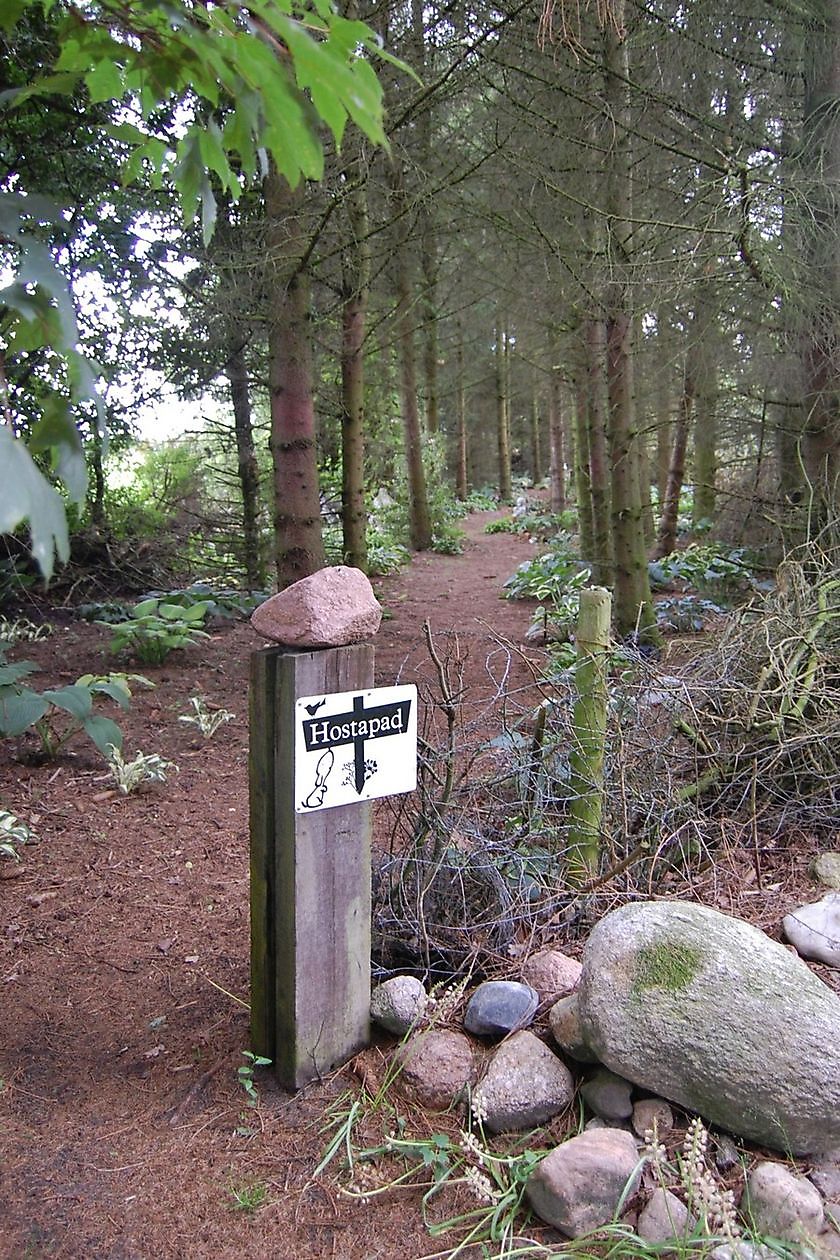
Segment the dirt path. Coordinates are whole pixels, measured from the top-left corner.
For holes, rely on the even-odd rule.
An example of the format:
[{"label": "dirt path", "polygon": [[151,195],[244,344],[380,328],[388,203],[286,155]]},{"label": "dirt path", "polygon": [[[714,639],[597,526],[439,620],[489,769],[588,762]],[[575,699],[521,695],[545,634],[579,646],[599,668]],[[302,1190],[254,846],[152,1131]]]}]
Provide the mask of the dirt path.
[{"label": "dirt path", "polygon": [[[341,1201],[331,1180],[310,1181],[325,1140],[320,1133],[326,1107],[355,1081],[349,1069],[293,1098],[264,1083],[259,1106],[251,1108],[235,1073],[248,1046],[247,659],[258,643],[248,625],[236,625],[150,671],[156,689],[139,693],[123,724],[126,752],[158,752],[178,764],[179,772],[142,795],[122,798],[110,791],[99,760],[78,740],[57,764],[36,765],[26,760],[26,741],[0,746],[0,800],[39,834],[20,867],[0,864],[0,1162],[0,1256],[106,1260],[315,1258],[411,1260],[437,1250],[421,1226],[416,1193],[363,1207]],[[521,653],[530,610],[500,599],[501,584],[532,551],[527,539],[482,533],[490,513],[470,517],[464,556],[418,556],[404,573],[377,584],[389,613],[377,641],[377,682],[411,681],[428,667],[422,622],[428,620],[441,651],[457,638],[463,688],[484,703],[501,685],[512,690],[530,681],[531,648]],[[57,618],[58,630],[46,642],[17,648],[13,657],[35,659],[43,669],[37,685],[53,686],[108,669],[107,630]],[[176,719],[199,693],[236,716],[208,743]]]}]

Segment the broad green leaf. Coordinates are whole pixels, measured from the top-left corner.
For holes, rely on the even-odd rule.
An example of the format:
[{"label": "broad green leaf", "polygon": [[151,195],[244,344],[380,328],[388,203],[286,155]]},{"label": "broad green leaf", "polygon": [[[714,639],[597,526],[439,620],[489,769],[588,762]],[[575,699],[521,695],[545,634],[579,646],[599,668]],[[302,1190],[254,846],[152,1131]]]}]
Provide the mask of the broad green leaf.
[{"label": "broad green leaf", "polygon": [[76,684],[72,684],[62,688],[45,690],[42,694],[43,698],[51,704],[67,712],[79,720],[86,718],[92,711],[92,698],[89,689]]},{"label": "broad green leaf", "polygon": [[18,736],[45,715],[49,707],[48,703],[37,693],[28,689],[20,690],[2,688],[0,692],[0,734],[11,737]]},{"label": "broad green leaf", "polygon": [[96,64],[85,76],[85,81],[92,103],[97,103],[112,100],[118,101],[123,97],[124,90],[122,74],[116,63],[108,58],[104,58]]},{"label": "broad green leaf", "polygon": [[202,622],[207,614],[210,606],[208,603],[202,601],[186,606],[180,606],[180,614],[185,621],[191,622]]},{"label": "broad green leaf", "polygon": [[155,598],[149,598],[137,604],[132,610],[136,617],[142,617],[156,612],[158,605],[158,600]]},{"label": "broad green leaf", "polygon": [[[99,681],[90,683],[90,692],[107,695],[117,703],[124,710],[128,709],[130,701],[130,691],[126,685],[111,681]],[[79,680],[82,686],[86,685]]]},{"label": "broad green leaf", "polygon": [[74,501],[81,501],[84,497],[87,485],[87,472],[82,442],[73,421],[69,401],[57,392],[51,391],[44,404],[42,416],[33,427],[29,445],[30,450],[36,453],[47,451],[52,452],[54,469]]},{"label": "broad green leaf", "polygon": [[24,12],[31,5],[31,0],[3,0],[2,8],[0,6],[0,29],[7,31],[11,31]]},{"label": "broad green leaf", "polygon": [[113,746],[120,750],[122,749],[123,739],[122,733],[119,727],[113,720],[102,715],[94,714],[83,720],[83,729],[93,741],[99,751],[107,758],[109,754],[109,746]]},{"label": "broad green leaf", "polygon": [[59,495],[38,469],[22,441],[14,436],[9,427],[0,423],[0,534],[13,532],[23,521],[29,521],[32,553],[42,572],[48,580],[52,575],[56,553],[63,563],[69,558],[69,538],[63,503]]},{"label": "broad green leaf", "polygon": [[37,671],[37,666],[32,661],[23,661],[21,662],[13,662],[0,665],[0,688],[13,684]]},{"label": "broad green leaf", "polygon": [[205,167],[217,175],[223,187],[230,192],[237,199],[240,192],[239,183],[231,167],[223,143],[223,135],[217,124],[211,119],[205,128],[199,134],[199,150]]}]

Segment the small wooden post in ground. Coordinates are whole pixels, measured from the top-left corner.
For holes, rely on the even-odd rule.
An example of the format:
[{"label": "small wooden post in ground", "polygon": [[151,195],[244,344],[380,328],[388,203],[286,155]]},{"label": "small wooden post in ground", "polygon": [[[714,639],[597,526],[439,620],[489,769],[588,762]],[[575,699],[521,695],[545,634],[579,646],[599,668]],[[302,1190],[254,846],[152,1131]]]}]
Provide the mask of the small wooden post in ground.
[{"label": "small wooden post in ground", "polygon": [[575,674],[576,699],[572,717],[572,748],[570,758],[570,793],[567,869],[570,884],[580,885],[596,874],[601,857],[605,743],[608,700],[608,668],[611,604],[611,594],[602,587],[582,588],[580,595],[580,609],[576,633],[577,655]]},{"label": "small wooden post in ground", "polygon": [[367,643],[301,652],[284,647],[259,650],[251,658],[250,765],[251,868],[251,1033],[253,1053],[271,1059],[279,1083],[286,1088],[297,1089],[350,1057],[368,1042],[370,995],[370,806],[366,801],[308,813],[295,810],[295,706],[297,699],[371,688],[373,681],[374,650]]}]

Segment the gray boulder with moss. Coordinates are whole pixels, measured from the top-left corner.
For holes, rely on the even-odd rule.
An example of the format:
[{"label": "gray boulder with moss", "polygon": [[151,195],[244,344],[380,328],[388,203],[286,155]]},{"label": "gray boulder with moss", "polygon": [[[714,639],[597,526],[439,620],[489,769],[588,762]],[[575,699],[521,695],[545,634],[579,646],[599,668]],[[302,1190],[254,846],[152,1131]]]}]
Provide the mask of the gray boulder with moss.
[{"label": "gray boulder with moss", "polygon": [[709,1121],[743,1137],[798,1155],[840,1146],[840,1000],[796,955],[744,922],[703,906],[681,902],[629,904],[607,915],[592,931],[584,952],[578,1003],[582,1033],[599,1060],[614,1072],[705,1117]]}]

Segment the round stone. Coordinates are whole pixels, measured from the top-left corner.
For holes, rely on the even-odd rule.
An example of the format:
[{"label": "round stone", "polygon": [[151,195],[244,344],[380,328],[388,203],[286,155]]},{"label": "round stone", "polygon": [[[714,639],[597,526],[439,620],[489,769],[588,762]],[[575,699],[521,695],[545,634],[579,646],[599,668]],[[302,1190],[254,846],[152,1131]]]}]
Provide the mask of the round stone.
[{"label": "round stone", "polygon": [[471,1033],[484,1036],[502,1036],[527,1026],[531,1023],[539,1005],[539,994],[530,986],[516,981],[488,981],[480,984],[471,997],[465,1011],[464,1026]]}]

